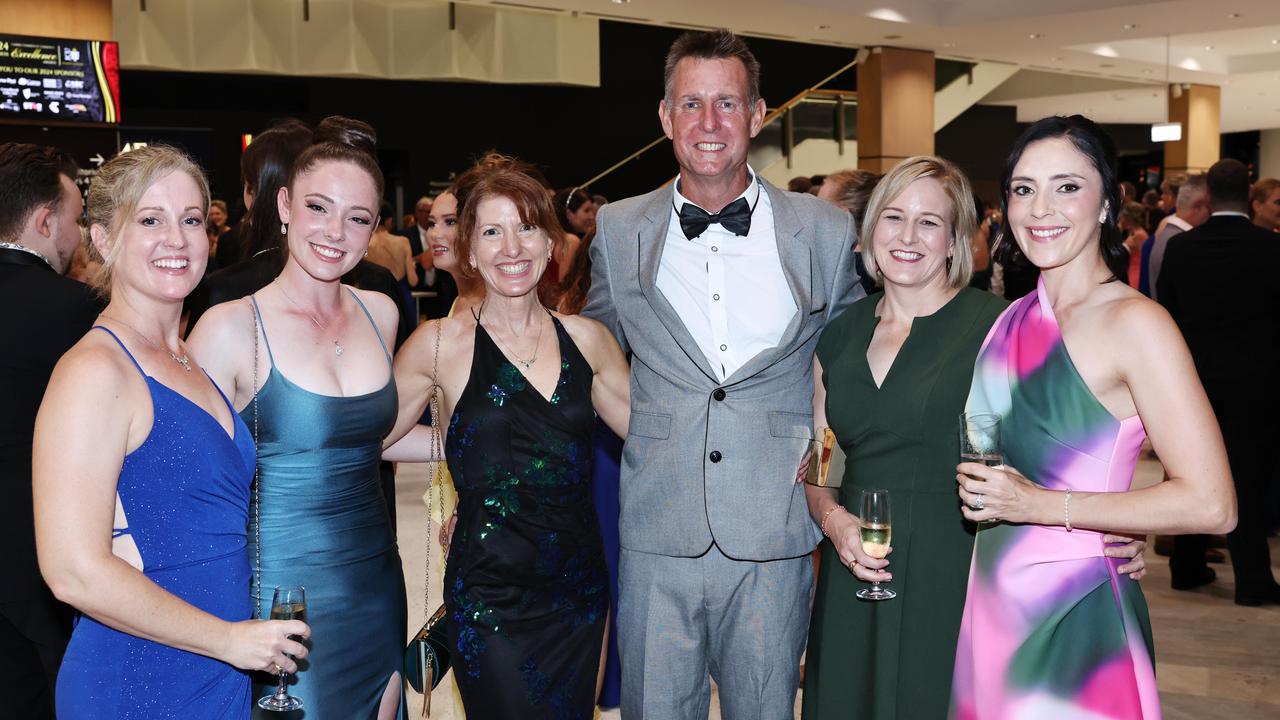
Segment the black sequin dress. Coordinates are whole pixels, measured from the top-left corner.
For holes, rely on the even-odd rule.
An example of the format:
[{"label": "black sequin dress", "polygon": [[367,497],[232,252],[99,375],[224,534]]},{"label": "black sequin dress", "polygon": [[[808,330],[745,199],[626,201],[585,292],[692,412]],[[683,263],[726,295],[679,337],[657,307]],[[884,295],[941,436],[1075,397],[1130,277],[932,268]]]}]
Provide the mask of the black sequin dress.
[{"label": "black sequin dress", "polygon": [[445,572],[445,598],[455,674],[468,717],[490,720],[590,720],[593,714],[595,687],[608,605],[607,572],[591,486],[594,415],[591,402],[592,370],[558,320],[552,317],[561,356],[560,378],[550,400],[541,395],[502,353],[483,327],[477,323],[471,374],[450,422],[446,445],[447,462],[459,495],[458,520]]}]

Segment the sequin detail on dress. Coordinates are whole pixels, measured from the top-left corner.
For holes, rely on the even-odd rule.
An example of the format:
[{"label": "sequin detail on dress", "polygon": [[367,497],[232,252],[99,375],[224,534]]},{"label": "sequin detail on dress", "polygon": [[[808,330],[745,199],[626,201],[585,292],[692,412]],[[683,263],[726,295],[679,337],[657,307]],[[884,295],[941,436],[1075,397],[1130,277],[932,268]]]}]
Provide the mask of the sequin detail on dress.
[{"label": "sequin detail on dress", "polygon": [[459,494],[458,522],[446,569],[447,605],[458,680],[468,716],[496,720],[589,720],[593,714],[595,684],[608,601],[607,573],[591,491],[591,445],[595,422],[590,397],[592,371],[559,321],[553,319],[561,353],[560,374],[552,397],[545,399],[501,352],[481,326],[477,325],[471,374],[450,423],[445,453]]}]

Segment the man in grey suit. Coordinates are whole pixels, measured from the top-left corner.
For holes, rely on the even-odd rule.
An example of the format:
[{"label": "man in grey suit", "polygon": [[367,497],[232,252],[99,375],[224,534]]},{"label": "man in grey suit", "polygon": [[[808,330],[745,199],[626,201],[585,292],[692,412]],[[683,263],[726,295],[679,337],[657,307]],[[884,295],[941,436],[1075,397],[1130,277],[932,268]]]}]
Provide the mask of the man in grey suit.
[{"label": "man in grey suit", "polygon": [[820,539],[795,474],[812,437],[813,353],[822,327],[862,294],[854,268],[855,229],[849,215],[812,196],[784,192],[758,178],[746,162],[750,140],[762,128],[765,106],[759,95],[759,65],[745,44],[730,32],[723,30],[680,36],[668,54],[659,116],[681,169],[674,185],[602,207],[591,251],[594,267],[586,314],[604,323],[632,356],[631,419],[622,459],[619,635],[623,675],[622,714],[628,720],[677,720],[708,717],[711,677],[717,681],[724,718],[791,719],[808,620],[812,572],[808,555]]}]

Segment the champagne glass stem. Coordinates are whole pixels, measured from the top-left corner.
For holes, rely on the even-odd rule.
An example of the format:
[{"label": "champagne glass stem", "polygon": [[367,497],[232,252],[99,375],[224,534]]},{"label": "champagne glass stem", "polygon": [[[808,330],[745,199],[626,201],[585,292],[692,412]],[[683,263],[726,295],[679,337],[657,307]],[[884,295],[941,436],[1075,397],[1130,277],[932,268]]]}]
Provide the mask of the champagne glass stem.
[{"label": "champagne glass stem", "polygon": [[288,698],[288,695],[286,687],[286,680],[287,674],[281,669],[278,674],[278,687],[276,695],[277,698],[282,700]]}]

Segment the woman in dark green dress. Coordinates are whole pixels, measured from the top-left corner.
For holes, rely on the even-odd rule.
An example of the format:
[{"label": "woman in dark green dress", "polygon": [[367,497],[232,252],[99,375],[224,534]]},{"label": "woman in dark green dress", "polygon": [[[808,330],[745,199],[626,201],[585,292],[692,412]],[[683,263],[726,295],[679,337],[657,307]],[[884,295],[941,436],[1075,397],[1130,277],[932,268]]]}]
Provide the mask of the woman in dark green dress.
[{"label": "woman in dark green dress", "polygon": [[[885,288],[855,304],[826,328],[817,349],[816,425],[829,424],[847,457],[840,489],[807,487],[810,512],[825,536],[808,647],[803,702],[803,719],[926,719],[946,717],[957,640],[972,553],[974,528],[962,518],[955,493],[955,467],[959,458],[958,417],[963,412],[977,352],[1006,302],[994,295],[967,287],[973,267],[970,242],[977,220],[968,181],[955,165],[936,157],[907,158],[881,180],[870,199],[861,237],[864,264]],[[860,546],[857,514],[863,489],[889,489],[893,516],[892,552],[885,560],[868,557]],[[869,602],[855,599],[854,592],[873,581],[888,582],[899,595],[889,601]],[[1133,556],[1141,546],[1110,548],[1109,554]]]}]

